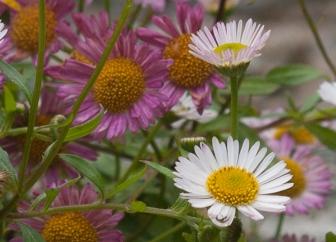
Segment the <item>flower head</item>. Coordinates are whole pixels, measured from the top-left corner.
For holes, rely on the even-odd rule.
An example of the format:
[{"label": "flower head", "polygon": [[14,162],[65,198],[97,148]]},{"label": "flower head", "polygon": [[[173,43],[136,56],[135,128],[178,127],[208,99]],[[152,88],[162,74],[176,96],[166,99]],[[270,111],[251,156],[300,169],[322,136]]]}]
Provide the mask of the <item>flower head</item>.
[{"label": "flower head", "polygon": [[[9,29],[9,37],[17,52],[25,53],[28,55],[36,55],[38,48],[39,18],[38,0],[22,0],[20,1],[3,1],[11,10],[11,23]],[[74,1],[70,0],[46,0],[46,7],[45,17],[46,25],[46,45],[47,49],[46,53],[47,57],[51,53],[56,52],[61,47],[58,39],[58,35],[57,31],[62,20],[65,16],[71,12],[75,5]]]},{"label": "flower head", "polygon": [[[56,115],[64,114],[65,110],[64,105],[55,94],[55,90],[47,88],[44,88],[41,94],[39,111],[37,115],[37,125],[39,126],[48,125]],[[8,152],[12,162],[16,165],[22,160],[22,153],[26,138],[24,134],[16,136],[8,137],[0,139],[0,145]],[[28,169],[31,169],[41,162],[44,152],[51,143],[49,142],[34,138],[31,144],[30,156]],[[79,155],[95,161],[97,154],[95,151],[77,143],[67,143],[62,147],[61,152]],[[64,173],[71,176],[76,175],[72,169],[66,165],[64,161],[59,158],[61,157],[56,157],[47,173],[47,177],[49,180],[53,180]],[[18,117],[14,125],[17,128],[26,126],[28,119],[28,115],[26,112],[22,117]]]},{"label": "flower head", "polygon": [[299,214],[307,214],[311,209],[318,208],[322,208],[324,205],[327,197],[330,193],[332,188],[331,172],[323,160],[318,156],[313,154],[313,150],[312,147],[306,146],[296,146],[294,141],[288,135],[284,135],[279,141],[275,141],[269,144],[278,157],[282,159],[286,163],[288,168],[293,176],[291,182],[295,185],[287,190],[280,193],[283,195],[291,197],[291,201],[287,206],[286,213],[290,215]]},{"label": "flower head", "polygon": [[209,106],[211,102],[211,84],[223,89],[224,84],[219,76],[215,73],[215,69],[209,64],[197,58],[190,54],[188,45],[191,43],[191,35],[201,28],[204,16],[203,10],[200,5],[192,6],[188,3],[184,1],[178,1],[176,5],[177,20],[178,24],[174,24],[173,20],[166,16],[159,17],[155,16],[152,20],[155,25],[161,29],[163,33],[157,32],[147,28],[142,28],[138,29],[138,34],[141,39],[159,48],[164,58],[173,60],[173,64],[169,68],[169,81],[165,82],[163,89],[164,93],[168,94],[169,98],[165,104],[168,109],[175,105],[183,94],[188,90],[200,114],[205,107]]},{"label": "flower head", "polygon": [[263,147],[259,152],[260,142],[255,143],[249,150],[249,141],[245,140],[239,151],[239,142],[229,137],[227,143],[220,142],[214,137],[212,141],[213,151],[206,145],[195,146],[195,154],[189,153],[188,158],[180,157],[175,167],[176,171],[175,186],[185,191],[181,196],[189,201],[194,208],[207,208],[209,217],[215,225],[223,227],[228,226],[232,223],[237,209],[245,215],[255,220],[260,220],[264,218],[257,210],[279,213],[285,211],[285,205],[290,199],[285,196],[275,195],[275,193],[290,188],[293,184],[288,182],[292,177],[289,172],[284,161],[281,161],[270,167],[269,167],[275,155],[271,153],[265,157],[267,149]]},{"label": "flower head", "polygon": [[[166,94],[162,89],[163,83],[167,76],[167,71],[170,61],[161,59],[160,53],[156,50],[151,49],[148,45],[140,45],[137,41],[135,33],[131,31],[129,32],[123,32],[88,96],[83,103],[75,121],[79,123],[85,122],[99,113],[103,107],[106,111],[100,124],[95,131],[96,137],[109,139],[122,136],[128,130],[135,132],[142,128],[146,128],[151,124],[155,122],[157,117],[161,116],[165,110],[162,103],[166,98]],[[45,71],[53,78],[66,81],[63,83],[59,83],[59,90],[58,95],[63,98],[70,108],[91,76],[101,56],[107,41],[103,37],[98,41],[93,40],[86,32],[82,32],[82,40],[76,43],[76,51],[79,55],[65,61],[64,65],[50,67]],[[95,17],[90,16],[86,22],[90,28],[95,29],[96,27],[95,23],[105,18]],[[108,27],[104,33],[109,32],[114,28]]]},{"label": "flower head", "polygon": [[331,104],[336,105],[336,82],[331,82],[333,83],[327,82],[323,82],[320,86],[318,92],[322,100]]},{"label": "flower head", "polygon": [[266,41],[269,37],[271,31],[264,32],[264,25],[258,25],[249,18],[244,27],[242,19],[238,23],[234,21],[228,23],[218,22],[211,31],[206,27],[191,36],[192,42],[189,46],[191,54],[213,65],[220,67],[233,67],[249,63],[254,58],[260,55],[260,51],[265,45]]},{"label": "flower head", "polygon": [[216,118],[218,114],[217,112],[211,109],[207,109],[203,110],[202,114],[199,114],[195,105],[192,101],[192,99],[189,95],[185,94],[181,98],[179,102],[172,108],[172,112],[181,119],[177,121],[172,124],[173,127],[180,127],[185,121],[189,120],[196,121],[200,123],[206,123]]},{"label": "flower head", "polygon": [[[110,209],[87,212],[65,212],[46,217],[23,219],[22,222],[27,224],[39,232],[46,241],[61,241],[84,242],[120,242],[124,241],[124,236],[116,227],[119,222],[123,217],[123,213],[112,213]],[[80,190],[74,187],[66,188],[62,189],[60,193],[53,203],[52,207],[54,208],[64,206],[91,204],[97,201],[98,196],[95,190],[90,185],[86,185]],[[16,242],[23,241],[16,238]],[[26,203],[24,207],[28,207]],[[20,208],[21,212],[24,208]]]},{"label": "flower head", "polygon": [[[219,8],[220,0],[198,0],[204,7],[207,11],[212,12],[216,12],[218,9]],[[227,0],[225,3],[225,9],[228,10],[233,8],[241,1],[239,0]]]}]

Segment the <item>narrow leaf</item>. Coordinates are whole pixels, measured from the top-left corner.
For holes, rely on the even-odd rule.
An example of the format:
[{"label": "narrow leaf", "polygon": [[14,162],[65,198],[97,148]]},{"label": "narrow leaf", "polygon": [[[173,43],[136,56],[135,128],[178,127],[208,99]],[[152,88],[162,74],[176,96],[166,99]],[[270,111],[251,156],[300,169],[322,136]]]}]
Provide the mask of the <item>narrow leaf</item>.
[{"label": "narrow leaf", "polygon": [[175,176],[171,170],[157,163],[148,161],[142,161],[142,162],[151,167],[160,173],[171,179],[173,179]]},{"label": "narrow leaf", "polygon": [[317,124],[305,124],[306,128],[318,138],[321,143],[322,143],[331,149],[336,149],[336,131],[333,130],[325,127],[323,127]]},{"label": "narrow leaf", "polygon": [[8,156],[7,152],[0,147],[0,170],[2,170],[8,172],[15,183],[17,182],[16,171],[12,164],[11,163]]},{"label": "narrow leaf", "polygon": [[107,194],[108,194],[107,197],[110,198],[114,196],[114,195],[123,191],[135,183],[143,177],[145,173],[146,169],[146,167],[145,167],[141,169],[137,171],[136,171],[129,176],[125,181],[119,184],[115,187],[110,190]]},{"label": "narrow leaf", "polygon": [[75,155],[65,154],[60,154],[60,157],[73,167],[80,173],[92,182],[100,191],[103,196],[104,196],[104,182],[103,178],[94,165],[92,161],[87,160]]},{"label": "narrow leaf", "polygon": [[0,61],[0,69],[3,73],[8,79],[8,81],[9,81],[15,84],[19,89],[23,91],[25,95],[29,102],[31,102],[32,95],[31,92],[26,85],[24,81],[24,78],[15,68],[1,60]]},{"label": "narrow leaf", "polygon": [[6,86],[4,86],[4,106],[7,113],[11,113],[15,111],[16,111],[16,101],[13,94],[12,93],[10,89]]},{"label": "narrow leaf", "polygon": [[268,81],[274,83],[286,85],[297,85],[305,83],[320,78],[322,75],[320,71],[312,67],[305,65],[297,64],[293,64],[295,65],[289,65],[285,66],[277,67],[273,69],[267,74],[266,79]]},{"label": "narrow leaf", "polygon": [[79,125],[71,128],[70,129],[65,139],[65,143],[66,142],[78,139],[86,136],[89,134],[99,125],[104,113],[103,108],[96,116],[85,123]]},{"label": "narrow leaf", "polygon": [[42,237],[37,231],[25,224],[19,224],[20,229],[22,234],[23,241],[26,242],[45,242],[45,241]]}]

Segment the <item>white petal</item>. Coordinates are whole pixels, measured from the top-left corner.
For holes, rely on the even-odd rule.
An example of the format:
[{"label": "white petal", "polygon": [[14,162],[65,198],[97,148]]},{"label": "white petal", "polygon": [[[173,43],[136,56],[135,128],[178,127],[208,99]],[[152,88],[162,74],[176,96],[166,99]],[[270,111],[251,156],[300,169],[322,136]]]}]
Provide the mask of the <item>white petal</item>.
[{"label": "white petal", "polygon": [[287,183],[285,184],[284,184],[280,186],[272,188],[264,189],[261,187],[259,193],[260,194],[270,194],[278,192],[285,190],[286,190],[294,185],[292,184],[294,183]]},{"label": "white petal", "polygon": [[285,196],[273,195],[259,195],[256,200],[257,201],[265,203],[272,203],[287,204],[290,200],[290,198]]},{"label": "white petal", "polygon": [[256,209],[250,206],[240,206],[239,205],[238,210],[241,212],[246,216],[251,218],[252,219],[257,221],[260,220],[264,219],[264,216],[257,211]]},{"label": "white petal", "polygon": [[192,207],[197,208],[203,208],[208,207],[214,204],[215,202],[215,200],[211,198],[206,198],[208,199],[189,199],[188,201],[191,203]]},{"label": "white petal", "polygon": [[280,213],[285,211],[286,209],[287,208],[283,205],[274,203],[266,203],[257,201],[252,205],[257,209],[262,211],[271,212]]}]

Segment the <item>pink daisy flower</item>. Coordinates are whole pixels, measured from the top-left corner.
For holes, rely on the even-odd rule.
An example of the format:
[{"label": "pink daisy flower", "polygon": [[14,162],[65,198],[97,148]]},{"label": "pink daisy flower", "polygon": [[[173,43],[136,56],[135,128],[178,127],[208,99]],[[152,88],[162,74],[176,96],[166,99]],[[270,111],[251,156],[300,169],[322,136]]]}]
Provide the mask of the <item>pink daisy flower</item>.
[{"label": "pink daisy flower", "polygon": [[[2,0],[2,3],[6,4],[11,10],[11,21],[9,29],[9,38],[14,47],[13,51],[19,55],[23,55],[25,57],[30,55],[35,56],[37,52],[38,48],[39,17],[38,2],[37,0],[26,0],[6,1]],[[61,46],[58,37],[57,30],[63,18],[72,11],[75,5],[75,2],[71,0],[46,0],[46,16],[45,14],[46,21],[46,56],[59,50]]]},{"label": "pink daisy flower", "polygon": [[[99,113],[102,106],[106,112],[100,124],[95,131],[96,137],[109,139],[122,136],[128,130],[134,132],[147,127],[163,114],[164,110],[162,102],[166,100],[166,95],[162,89],[163,83],[167,77],[167,69],[170,63],[170,60],[163,60],[158,50],[153,50],[147,45],[141,45],[137,43],[135,32],[123,32],[97,80],[88,96],[82,105],[75,122],[80,123],[87,121]],[[99,41],[97,41],[83,32],[83,39],[75,45],[77,54],[71,59],[66,60],[64,64],[60,66],[56,66],[47,68],[46,73],[55,79],[64,80],[65,82],[59,84],[59,90],[58,94],[70,107],[77,98],[85,84],[86,84],[99,60],[104,49],[105,43],[104,38]],[[89,16],[85,23],[94,28],[100,29],[94,24],[104,17],[99,16],[95,18],[96,22]]]},{"label": "pink daisy flower", "polygon": [[163,31],[163,33],[157,32],[147,28],[140,28],[137,35],[143,40],[158,47],[161,51],[164,58],[173,60],[173,64],[169,67],[169,81],[165,82],[163,89],[164,93],[168,94],[169,98],[165,105],[169,109],[176,104],[183,94],[188,90],[199,112],[202,112],[204,108],[210,105],[212,100],[210,86],[212,84],[219,88],[224,88],[224,84],[212,65],[205,62],[190,54],[188,45],[191,43],[191,35],[200,30],[204,17],[203,8],[198,4],[193,7],[185,1],[179,1],[176,6],[178,25],[177,27],[170,18],[166,16],[159,17],[157,16],[153,17],[153,23]]},{"label": "pink daisy flower", "polygon": [[144,7],[150,6],[155,12],[162,12],[165,8],[166,4],[166,0],[135,0],[134,3],[139,4],[140,4]]},{"label": "pink daisy flower", "polygon": [[[71,212],[71,211],[45,217],[39,217],[26,219],[22,219],[22,222],[37,230],[47,242],[52,241],[68,241],[85,242],[89,241],[104,242],[120,242],[124,241],[124,237],[121,231],[117,230],[116,227],[123,217],[123,213],[114,213],[109,209],[86,212]],[[52,208],[64,206],[91,204],[98,200],[98,195],[94,189],[89,185],[85,185],[80,191],[77,187],[63,188],[59,194],[52,204]],[[28,204],[23,204],[19,210],[23,212],[29,209]],[[11,242],[22,242],[22,239],[17,237],[11,240]]]},{"label": "pink daisy flower", "polygon": [[[65,109],[64,105],[54,93],[56,91],[45,88],[42,93],[40,104],[39,112],[37,116],[37,125],[40,126],[47,125],[56,115],[64,113]],[[18,135],[20,136],[7,137],[0,140],[1,147],[8,152],[12,162],[15,166],[20,163],[22,159],[24,143],[25,143],[25,135]],[[65,173],[65,175],[75,176],[76,174],[73,169],[66,165],[64,161],[57,157],[49,169],[46,175],[49,181],[52,180]],[[97,154],[95,151],[77,143],[68,143],[63,146],[61,152],[65,153],[75,154],[91,160],[96,160]],[[42,140],[34,139],[32,143],[29,164],[29,169],[34,167],[42,160],[43,153],[50,143]],[[17,118],[15,125],[16,128],[21,127],[25,127],[28,121],[28,113],[25,113],[23,117]]]},{"label": "pink daisy flower", "polygon": [[306,235],[300,236],[302,237],[299,237],[295,235],[284,235],[281,239],[277,240],[273,240],[270,242],[315,242],[316,240]]},{"label": "pink daisy flower", "polygon": [[270,146],[280,159],[284,160],[293,176],[292,181],[294,186],[280,194],[291,197],[291,201],[286,207],[286,214],[290,215],[301,214],[307,214],[310,210],[315,208],[318,209],[322,208],[325,204],[327,197],[330,193],[332,188],[332,174],[325,162],[318,156],[313,154],[313,148],[310,146],[296,146],[294,140],[287,135],[285,135],[278,141],[270,142]]}]

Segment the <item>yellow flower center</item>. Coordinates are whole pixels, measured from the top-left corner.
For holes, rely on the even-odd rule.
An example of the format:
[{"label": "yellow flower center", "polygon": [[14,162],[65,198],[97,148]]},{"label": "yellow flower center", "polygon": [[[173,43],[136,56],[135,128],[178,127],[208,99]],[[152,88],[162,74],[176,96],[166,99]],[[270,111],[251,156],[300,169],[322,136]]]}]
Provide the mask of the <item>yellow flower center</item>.
[{"label": "yellow flower center", "polygon": [[[17,48],[30,53],[36,53],[38,48],[39,23],[39,14],[38,5],[31,5],[33,6],[22,7],[17,13],[12,21],[11,30],[10,35]],[[55,36],[55,31],[57,23],[57,20],[54,12],[47,8],[45,16],[46,22],[46,42],[47,46],[54,40]]]},{"label": "yellow flower center", "polygon": [[294,184],[291,188],[278,193],[281,195],[287,196],[293,198],[300,196],[305,189],[306,185],[306,180],[303,168],[300,164],[296,162],[296,161],[289,158],[283,158],[290,172],[293,176],[290,182]]},{"label": "yellow flower center", "polygon": [[219,54],[224,52],[228,50],[231,50],[235,55],[241,50],[246,48],[248,46],[241,43],[236,43],[232,42],[234,43],[227,43],[220,45],[214,49],[214,53],[215,52]]},{"label": "yellow flower center", "polygon": [[92,226],[88,220],[80,213],[69,212],[62,214],[53,216],[45,223],[41,233],[46,242],[98,242],[98,237],[96,229]]},{"label": "yellow flower center", "polygon": [[315,135],[314,137],[306,128],[302,126],[298,127],[294,127],[287,124],[285,125],[280,126],[275,130],[274,137],[274,138],[279,140],[284,134],[288,134],[294,139],[296,143],[301,144],[314,144],[316,141]]},{"label": "yellow flower center", "polygon": [[259,190],[259,185],[257,180],[253,174],[244,169],[236,167],[224,167],[212,173],[208,178],[206,184],[208,190],[213,197],[219,202],[232,206],[236,206],[250,204],[255,200]]},{"label": "yellow flower center", "polygon": [[106,109],[110,112],[114,113],[118,113],[122,112],[126,110],[133,104],[139,100],[143,94],[145,89],[145,81],[143,72],[140,66],[133,61],[125,58],[117,58],[108,61],[105,65],[95,84],[93,89],[95,100],[102,105]]},{"label": "yellow flower center", "polygon": [[190,35],[186,34],[172,40],[166,47],[164,51],[164,58],[173,60],[173,64],[169,68],[169,78],[178,86],[185,88],[193,88],[201,86],[214,72],[214,68],[209,64],[200,59],[193,56],[189,52]]}]

